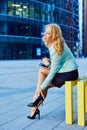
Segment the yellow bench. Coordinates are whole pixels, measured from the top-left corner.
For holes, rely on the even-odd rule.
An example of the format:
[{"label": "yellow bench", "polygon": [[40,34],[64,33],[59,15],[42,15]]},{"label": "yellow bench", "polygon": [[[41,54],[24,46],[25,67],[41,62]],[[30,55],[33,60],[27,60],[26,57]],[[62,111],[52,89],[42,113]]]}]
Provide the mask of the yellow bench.
[{"label": "yellow bench", "polygon": [[65,116],[66,124],[72,124],[74,120],[73,109],[73,87],[78,84],[77,83],[78,80],[73,80],[75,81],[66,81],[65,84],[65,113],[66,115]]},{"label": "yellow bench", "polygon": [[77,104],[78,110],[78,125],[84,126],[85,124],[85,119],[86,117],[85,112],[87,112],[87,76],[85,79],[84,77],[82,81],[81,79],[83,78],[77,79],[79,80],[70,81],[66,81],[65,84],[65,110],[66,108],[65,113],[66,115],[65,116],[66,124],[72,124],[74,122],[74,118],[73,105],[73,90],[74,86],[77,86],[77,96],[78,94],[77,98],[77,102],[78,106]]},{"label": "yellow bench", "polygon": [[87,80],[80,80],[77,84],[78,88],[77,86],[77,102],[78,106],[77,104],[78,108],[77,106],[78,110],[77,109],[78,112],[78,125],[84,126],[86,122],[86,118],[87,106]]}]

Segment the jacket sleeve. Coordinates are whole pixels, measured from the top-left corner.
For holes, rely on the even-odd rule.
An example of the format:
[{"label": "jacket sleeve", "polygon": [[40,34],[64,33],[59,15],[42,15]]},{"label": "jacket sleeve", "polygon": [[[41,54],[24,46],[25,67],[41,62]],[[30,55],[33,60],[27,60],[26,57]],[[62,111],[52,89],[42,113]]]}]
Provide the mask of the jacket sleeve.
[{"label": "jacket sleeve", "polygon": [[45,90],[51,82],[55,75],[60,69],[61,67],[61,62],[62,64],[61,60],[61,56],[57,56],[59,55],[54,51],[50,52],[51,54],[51,67],[50,71],[48,75],[40,87],[41,87],[41,90]]}]

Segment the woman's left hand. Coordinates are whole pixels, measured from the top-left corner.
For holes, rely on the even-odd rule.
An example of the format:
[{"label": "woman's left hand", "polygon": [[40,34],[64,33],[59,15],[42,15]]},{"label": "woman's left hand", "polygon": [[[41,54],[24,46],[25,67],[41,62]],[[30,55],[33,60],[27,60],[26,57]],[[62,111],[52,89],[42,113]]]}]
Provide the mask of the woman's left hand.
[{"label": "woman's left hand", "polygon": [[40,95],[41,94],[43,98],[44,99],[45,99],[46,91],[47,90],[43,90],[39,89],[38,91],[38,95]]}]

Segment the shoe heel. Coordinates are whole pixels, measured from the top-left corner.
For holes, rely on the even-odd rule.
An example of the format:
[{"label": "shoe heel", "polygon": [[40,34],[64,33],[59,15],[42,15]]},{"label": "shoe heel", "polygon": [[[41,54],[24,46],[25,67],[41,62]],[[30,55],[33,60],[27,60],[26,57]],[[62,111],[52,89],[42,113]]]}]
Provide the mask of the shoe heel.
[{"label": "shoe heel", "polygon": [[36,115],[38,115],[38,119],[40,119],[40,110],[38,108],[32,116],[27,116],[27,118],[31,119],[35,119]]},{"label": "shoe heel", "polygon": [[42,107],[43,105],[43,99],[42,101]]},{"label": "shoe heel", "polygon": [[40,120],[40,112],[38,115],[38,119]]},{"label": "shoe heel", "polygon": [[40,121],[40,111],[41,110],[37,109],[38,118]]}]

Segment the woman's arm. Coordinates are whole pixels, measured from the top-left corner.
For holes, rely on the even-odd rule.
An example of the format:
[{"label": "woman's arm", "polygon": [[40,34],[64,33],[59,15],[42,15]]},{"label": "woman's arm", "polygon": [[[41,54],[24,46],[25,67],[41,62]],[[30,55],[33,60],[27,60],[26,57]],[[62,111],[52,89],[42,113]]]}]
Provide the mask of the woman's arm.
[{"label": "woman's arm", "polygon": [[58,54],[54,51],[52,51],[51,54],[51,66],[50,71],[48,75],[44,81],[41,86],[41,89],[44,90],[48,87],[55,75],[61,67],[61,60],[62,56],[58,56]]}]

